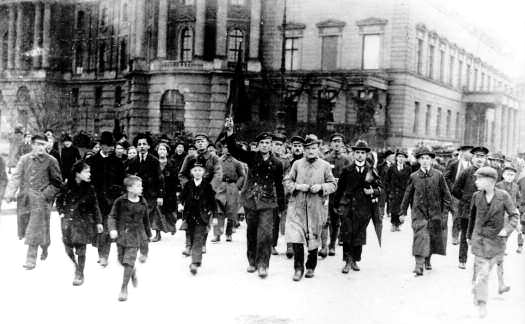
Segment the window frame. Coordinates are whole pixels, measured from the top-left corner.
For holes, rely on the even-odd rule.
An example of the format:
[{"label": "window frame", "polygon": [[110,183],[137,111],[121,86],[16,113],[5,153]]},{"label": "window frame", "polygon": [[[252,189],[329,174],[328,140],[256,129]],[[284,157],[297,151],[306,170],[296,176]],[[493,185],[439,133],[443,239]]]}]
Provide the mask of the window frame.
[{"label": "window frame", "polygon": [[[381,58],[382,48],[382,44],[383,38],[381,33],[371,33],[365,34],[367,33],[363,34],[362,35],[362,49],[361,68],[364,70],[377,70],[381,68],[382,56]],[[366,38],[370,36],[377,36],[378,40],[377,67],[373,68],[366,68],[364,63],[365,63]]]},{"label": "window frame", "polygon": [[[236,63],[239,55],[239,51],[241,51],[242,62],[245,62],[245,33],[242,29],[235,27],[237,28],[232,28],[228,31],[227,36],[227,62],[232,63]],[[231,46],[236,39],[236,46],[234,47]]]},{"label": "window frame", "polygon": [[[179,45],[178,58],[180,62],[192,62],[194,55],[194,32],[193,28],[189,26],[185,26],[180,30]],[[185,41],[189,39],[190,44],[187,44]],[[191,46],[186,48],[186,44]],[[187,56],[188,53],[188,58]]]},{"label": "window frame", "polygon": [[[292,71],[299,70],[301,65],[300,62],[301,45],[302,37],[297,35],[291,36],[286,36],[285,60],[286,67],[286,71]],[[288,46],[288,41],[291,41],[291,46]],[[287,63],[289,59],[289,64]],[[294,65],[296,61],[296,66]]]}]

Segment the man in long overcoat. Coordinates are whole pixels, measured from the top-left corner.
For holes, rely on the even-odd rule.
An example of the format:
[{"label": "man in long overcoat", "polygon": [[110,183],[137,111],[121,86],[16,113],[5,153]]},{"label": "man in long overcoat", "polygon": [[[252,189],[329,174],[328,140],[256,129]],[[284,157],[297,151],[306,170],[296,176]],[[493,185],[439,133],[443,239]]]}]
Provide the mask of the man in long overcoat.
[{"label": "man in long overcoat", "polygon": [[400,209],[400,220],[404,223],[404,217],[411,203],[412,208],[411,215],[413,234],[413,247],[412,249],[416,264],[414,272],[417,276],[423,275],[424,267],[428,270],[432,270],[431,261],[431,255],[434,254],[446,255],[447,223],[446,212],[451,209],[451,195],[445,180],[441,172],[432,168],[432,160],[436,155],[427,148],[423,147],[416,150],[414,154],[420,165],[419,169],[411,175]]},{"label": "man in long overcoat", "polygon": [[[463,172],[463,171],[471,166],[472,155],[470,152],[474,147],[470,145],[463,145],[458,148],[459,154],[458,159],[449,161],[446,167],[444,175],[445,179],[450,190],[452,191],[455,182]],[[458,217],[460,212],[458,207],[459,203],[457,199],[454,196],[453,199],[452,204],[454,212],[452,214],[453,223],[451,237],[452,235],[452,243],[455,245],[459,244],[459,238],[461,230],[461,219],[462,218]]]},{"label": "man in long overcoat", "polygon": [[101,149],[97,154],[93,155],[86,159],[86,163],[90,165],[91,171],[91,182],[95,190],[104,228],[103,233],[98,235],[97,242],[98,254],[99,258],[98,262],[100,266],[105,267],[108,265],[108,259],[110,252],[112,240],[110,239],[107,223],[107,218],[110,211],[115,200],[123,194],[124,190],[125,167],[119,158],[114,154],[113,150],[114,140],[111,132],[106,131],[101,133],[100,143]]},{"label": "man in long overcoat", "polygon": [[462,171],[461,175],[457,178],[452,188],[451,194],[458,200],[457,216],[459,223],[460,234],[459,243],[459,269],[465,269],[467,260],[468,246],[467,237],[468,221],[472,196],[477,190],[475,182],[476,178],[474,174],[479,168],[483,167],[486,161],[486,157],[489,152],[487,148],[483,147],[475,147],[470,151],[472,158],[471,165]]},{"label": "man in long overcoat", "polygon": [[249,165],[248,180],[242,192],[242,203],[245,209],[247,226],[247,256],[249,264],[247,271],[253,273],[258,269],[258,275],[262,278],[266,278],[268,274],[269,260],[272,247],[273,219],[273,211],[276,207],[281,214],[285,208],[285,201],[283,183],[283,167],[281,162],[270,153],[272,135],[268,133],[262,133],[256,139],[258,143],[258,152],[244,150],[237,144],[233,135],[234,122],[229,118],[225,124],[227,136],[226,142],[230,153],[236,158]]},{"label": "man in long overcoat", "polygon": [[50,215],[51,209],[55,196],[60,190],[62,183],[62,178],[58,161],[46,152],[47,139],[41,135],[35,135],[32,139],[33,151],[21,157],[6,190],[6,200],[10,201],[15,200],[15,195],[18,189],[17,202],[17,207],[18,235],[20,239],[25,238],[25,243],[28,247],[26,262],[23,267],[30,270],[35,268],[38,250],[38,246],[42,248],[41,260],[47,259],[47,251],[50,244]]},{"label": "man in long overcoat", "polygon": [[400,231],[400,223],[399,219],[400,211],[400,207],[411,173],[412,173],[410,165],[406,164],[407,155],[404,151],[398,150],[396,152],[396,160],[395,164],[391,165],[386,174],[386,195],[388,199],[388,212],[391,217],[392,231]]},{"label": "man in long overcoat", "polygon": [[336,193],[335,191],[334,201],[342,220],[343,258],[345,265],[341,272],[347,273],[352,269],[355,271],[361,271],[357,263],[361,261],[362,251],[362,246],[366,244],[366,230],[369,223],[372,218],[378,211],[378,205],[376,201],[381,192],[381,187],[378,175],[374,181],[370,183],[366,181],[367,175],[376,174],[374,168],[366,162],[366,156],[371,150],[365,141],[360,140],[352,147],[353,151],[354,162],[343,170],[338,182]]},{"label": "man in long overcoat", "polygon": [[321,244],[321,235],[323,227],[327,221],[327,207],[324,202],[328,195],[336,191],[336,181],[332,173],[330,164],[317,156],[320,142],[316,138],[308,137],[305,142],[305,157],[293,163],[290,171],[284,180],[285,187],[290,196],[288,204],[286,222],[286,241],[293,244],[294,256],[294,266],[295,272],[293,280],[299,281],[304,273],[304,246],[307,246],[308,252],[306,278],[314,277],[314,271],[317,264],[317,256],[318,248]]}]

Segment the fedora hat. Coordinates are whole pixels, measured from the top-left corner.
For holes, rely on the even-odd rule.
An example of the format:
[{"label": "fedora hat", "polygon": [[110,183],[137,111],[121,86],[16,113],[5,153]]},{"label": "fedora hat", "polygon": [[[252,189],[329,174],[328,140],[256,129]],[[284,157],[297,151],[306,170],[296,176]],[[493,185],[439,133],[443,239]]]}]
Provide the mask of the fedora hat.
[{"label": "fedora hat", "polygon": [[368,145],[366,141],[362,140],[358,140],[352,148],[353,151],[361,151],[370,152],[371,150],[371,149]]}]

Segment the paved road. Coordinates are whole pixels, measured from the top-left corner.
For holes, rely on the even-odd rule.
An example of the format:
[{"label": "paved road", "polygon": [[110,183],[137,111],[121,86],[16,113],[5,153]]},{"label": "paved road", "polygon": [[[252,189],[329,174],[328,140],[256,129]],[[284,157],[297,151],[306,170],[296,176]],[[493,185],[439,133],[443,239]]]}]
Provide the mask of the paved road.
[{"label": "paved road", "polygon": [[[202,268],[195,278],[188,271],[189,259],[180,255],[185,239],[182,231],[173,236],[165,235],[160,243],[151,243],[151,253],[148,262],[138,266],[139,288],[130,288],[128,301],[121,304],[117,300],[123,270],[116,261],[116,248],[112,247],[110,265],[104,270],[96,264],[97,254],[94,248],[88,249],[85,285],[78,287],[72,287],[73,266],[65,255],[61,241],[58,214],[52,213],[52,243],[48,260],[38,263],[36,270],[26,271],[21,267],[25,258],[25,245],[16,239],[16,217],[13,212],[14,204],[9,204],[0,216],[0,254],[2,258],[0,277],[0,316],[7,319],[1,323],[54,323],[71,322],[74,318],[77,323],[110,323],[155,323],[159,322],[260,324],[267,323],[314,323],[416,323],[424,320],[428,323],[526,323],[523,307],[525,300],[525,275],[524,255],[515,254],[516,237],[509,242],[509,254],[506,259],[506,279],[513,289],[505,296],[498,296],[496,275],[491,276],[489,314],[485,320],[479,320],[470,299],[472,258],[469,259],[469,270],[457,269],[457,250],[450,244],[447,257],[435,256],[432,260],[434,268],[418,279],[412,275],[413,261],[411,255],[411,231],[407,224],[400,233],[384,232],[383,248],[379,248],[371,228],[360,271],[344,275],[340,273],[342,265],[340,248],[336,257],[330,257],[319,262],[315,278],[292,282],[292,262],[283,255],[272,257],[269,276],[265,281],[245,272],[245,223],[236,234],[232,243],[209,244]],[[279,249],[283,252],[286,245],[280,238]],[[386,220],[385,228],[390,227]]]}]

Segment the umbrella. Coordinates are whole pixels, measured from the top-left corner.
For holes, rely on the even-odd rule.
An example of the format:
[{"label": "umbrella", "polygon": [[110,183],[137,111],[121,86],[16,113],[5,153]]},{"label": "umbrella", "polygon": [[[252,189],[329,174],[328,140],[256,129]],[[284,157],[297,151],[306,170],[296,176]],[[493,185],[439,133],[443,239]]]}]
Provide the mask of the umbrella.
[{"label": "umbrella", "polygon": [[380,213],[378,210],[378,206],[375,206],[376,212],[375,210],[372,219],[372,221],[374,225],[375,232],[378,240],[379,245],[381,248],[382,230],[383,226],[382,221],[382,216],[381,218]]}]

